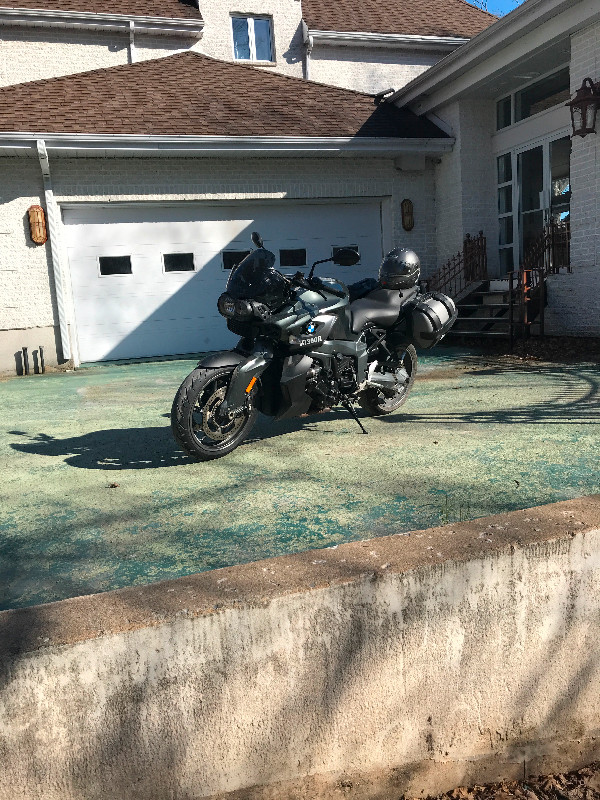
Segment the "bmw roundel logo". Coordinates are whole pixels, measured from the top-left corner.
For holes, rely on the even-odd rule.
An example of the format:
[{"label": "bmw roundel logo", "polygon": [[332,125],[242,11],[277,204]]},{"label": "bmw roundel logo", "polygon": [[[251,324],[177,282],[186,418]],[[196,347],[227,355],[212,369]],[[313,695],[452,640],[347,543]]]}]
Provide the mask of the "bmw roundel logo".
[{"label": "bmw roundel logo", "polygon": [[311,322],[307,324],[306,329],[307,333],[311,334],[316,330],[316,326],[315,323]]}]

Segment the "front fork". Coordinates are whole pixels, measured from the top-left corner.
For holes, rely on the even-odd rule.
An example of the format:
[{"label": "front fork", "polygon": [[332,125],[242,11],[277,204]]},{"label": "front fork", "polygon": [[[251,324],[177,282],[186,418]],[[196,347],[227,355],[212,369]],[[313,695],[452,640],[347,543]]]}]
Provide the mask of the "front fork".
[{"label": "front fork", "polygon": [[273,358],[273,351],[267,342],[257,339],[246,359],[240,362],[235,368],[230,381],[226,395],[219,409],[219,415],[230,419],[243,413],[247,405],[249,396],[257,380],[270,364]]}]

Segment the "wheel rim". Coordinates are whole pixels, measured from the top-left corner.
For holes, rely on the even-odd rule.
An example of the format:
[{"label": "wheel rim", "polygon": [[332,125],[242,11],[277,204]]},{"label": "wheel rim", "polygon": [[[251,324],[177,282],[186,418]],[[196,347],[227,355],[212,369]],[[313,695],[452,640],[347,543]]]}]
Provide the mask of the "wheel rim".
[{"label": "wheel rim", "polygon": [[377,391],[378,404],[382,410],[388,409],[392,409],[404,398],[408,391],[410,386],[413,369],[413,360],[408,352],[405,352],[400,362],[400,366],[395,371],[396,378],[398,382],[398,389],[394,396],[390,398],[386,397],[382,392]]},{"label": "wheel rim", "polygon": [[245,409],[243,415],[229,419],[221,419],[218,413],[226,395],[230,376],[219,375],[208,382],[196,400],[191,416],[191,429],[194,437],[200,446],[213,449],[225,447],[231,443],[241,431],[250,416],[250,411]]}]

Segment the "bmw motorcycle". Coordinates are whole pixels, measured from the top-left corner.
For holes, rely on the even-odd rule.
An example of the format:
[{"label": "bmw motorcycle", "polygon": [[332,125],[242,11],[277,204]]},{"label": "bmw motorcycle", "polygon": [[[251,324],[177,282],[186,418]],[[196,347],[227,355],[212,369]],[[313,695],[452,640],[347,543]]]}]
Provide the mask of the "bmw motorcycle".
[{"label": "bmw motorcycle", "polygon": [[218,309],[231,331],[241,337],[234,349],[210,354],[185,378],[174,399],[171,415],[173,436],[184,451],[201,461],[219,458],[233,451],[248,435],[260,412],[278,420],[316,413],[335,406],[343,406],[367,434],[353,406],[358,403],[371,417],[394,412],[406,402],[417,373],[417,347],[429,348],[438,343],[454,323],[457,313],[452,299],[440,293],[420,293],[417,283],[419,276],[418,256],[410,251],[393,250],[382,263],[378,281],[367,279],[348,287],[336,279],[314,276],[315,266],[328,262],[341,266],[355,266],[360,256],[351,248],[339,248],[333,257],[314,262],[306,278],[301,271],[289,277],[274,269],[275,254],[265,249],[259,233],[251,234],[255,249],[232,270],[224,293],[218,298]]}]

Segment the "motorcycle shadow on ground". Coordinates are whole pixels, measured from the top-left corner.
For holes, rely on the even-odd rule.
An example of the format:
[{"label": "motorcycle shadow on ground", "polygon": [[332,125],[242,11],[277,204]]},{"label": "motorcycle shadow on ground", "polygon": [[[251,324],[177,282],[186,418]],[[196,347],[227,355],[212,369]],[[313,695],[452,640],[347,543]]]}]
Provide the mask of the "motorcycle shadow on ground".
[{"label": "motorcycle shadow on ground", "polygon": [[[12,449],[23,453],[60,458],[66,463],[77,468],[109,471],[151,469],[199,464],[180,450],[173,439],[170,427],[143,427],[92,431],[75,437],[60,438],[44,433],[32,434],[19,430],[8,431],[9,435],[20,438],[10,444]],[[340,410],[307,417],[273,422],[270,418],[261,416],[245,441],[239,446],[238,450],[257,444],[261,441],[300,431],[319,434],[332,433],[331,429],[319,424],[345,416],[345,412]],[[352,418],[348,417],[349,424],[356,425]],[[235,457],[235,452],[225,458]]]}]

